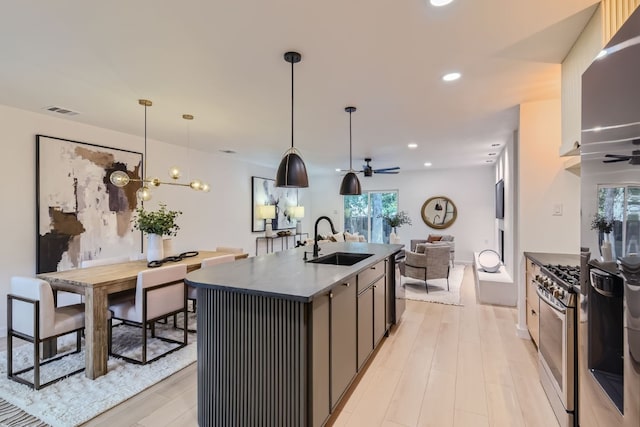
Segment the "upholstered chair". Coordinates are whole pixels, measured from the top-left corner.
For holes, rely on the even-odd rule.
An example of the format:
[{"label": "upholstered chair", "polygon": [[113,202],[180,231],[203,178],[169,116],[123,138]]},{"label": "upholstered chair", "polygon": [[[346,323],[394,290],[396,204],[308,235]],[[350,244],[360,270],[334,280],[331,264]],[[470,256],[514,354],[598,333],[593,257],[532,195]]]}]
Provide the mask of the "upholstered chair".
[{"label": "upholstered chair", "polygon": [[[184,282],[187,270],[184,264],[175,265],[145,270],[138,273],[135,294],[133,298],[110,304],[109,308],[112,313],[112,319],[120,320],[128,324],[132,324],[140,327],[142,336],[142,352],[141,361],[113,352],[113,337],[110,333],[109,342],[109,353],[133,363],[146,364],[181,348],[187,345],[187,332],[185,328],[182,341],[175,340],[165,337],[156,337],[164,341],[179,345],[166,352],[149,359],[147,353],[147,327],[151,332],[151,336],[155,338],[155,322],[178,313],[183,313],[184,318],[187,318],[186,289]],[[113,326],[110,320],[109,332]]]},{"label": "upholstered chair", "polygon": [[[205,268],[211,266],[235,261],[235,255],[230,254],[221,256],[206,258],[202,260],[201,264],[201,268]],[[188,286],[187,295],[188,300],[192,301],[192,305],[194,313],[196,311],[197,297],[197,288],[192,286]],[[195,330],[190,329],[189,332],[195,332]],[[175,318],[174,323],[175,325]]]},{"label": "upholstered chair", "polygon": [[243,253],[243,249],[242,248],[226,247],[220,246],[222,247],[216,247],[215,251],[218,252],[223,252],[237,254],[241,254]]},{"label": "upholstered chair", "polygon": [[415,252],[417,244],[427,244],[433,247],[438,246],[445,246],[449,247],[450,253],[450,262],[452,267],[454,266],[455,256],[455,245],[454,236],[450,235],[429,235],[429,239],[412,239],[410,242],[411,251]]},{"label": "upholstered chair", "polygon": [[[40,378],[40,367],[61,358],[80,351],[81,341],[80,333],[84,326],[84,317],[85,309],[84,304],[78,304],[56,308],[52,289],[49,283],[40,279],[25,277],[11,277],[11,291],[7,296],[7,370],[8,378],[29,386],[37,390],[83,370],[84,368],[71,372],[41,385]],[[40,346],[43,341],[76,332],[76,350],[41,362]],[[13,337],[25,340],[33,344],[33,366],[13,372]],[[33,370],[33,383],[18,375]]]},{"label": "upholstered chair", "polygon": [[[423,280],[428,291],[427,280],[447,278],[447,290],[449,290],[449,285],[450,251],[448,246],[438,246],[424,245],[424,253],[406,251],[406,256],[404,262],[404,273],[405,277]],[[420,252],[421,249],[419,244],[417,248]]]},{"label": "upholstered chair", "polygon": [[81,268],[85,268],[97,266],[109,265],[113,264],[129,262],[131,257],[127,256],[116,256],[118,257],[100,258],[102,259],[83,260],[81,263]]}]

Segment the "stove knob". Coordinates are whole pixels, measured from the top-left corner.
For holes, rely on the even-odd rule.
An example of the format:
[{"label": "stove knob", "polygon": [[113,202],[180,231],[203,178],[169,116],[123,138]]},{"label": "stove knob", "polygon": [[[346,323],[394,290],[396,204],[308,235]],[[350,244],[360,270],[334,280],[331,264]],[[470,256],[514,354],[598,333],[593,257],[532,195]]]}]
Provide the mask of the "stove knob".
[{"label": "stove knob", "polygon": [[565,291],[563,290],[559,290],[559,294],[558,298],[563,299],[565,296]]},{"label": "stove knob", "polygon": [[554,288],[552,292],[553,292],[553,296],[557,298],[561,297],[560,296],[560,292],[561,292],[558,288]]}]

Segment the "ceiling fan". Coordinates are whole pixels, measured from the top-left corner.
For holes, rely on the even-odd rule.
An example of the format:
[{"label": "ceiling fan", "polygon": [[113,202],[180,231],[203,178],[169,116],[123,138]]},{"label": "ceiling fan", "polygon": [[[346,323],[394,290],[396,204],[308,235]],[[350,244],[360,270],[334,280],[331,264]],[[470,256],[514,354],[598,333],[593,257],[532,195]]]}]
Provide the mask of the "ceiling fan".
[{"label": "ceiling fan", "polygon": [[[628,161],[629,164],[634,165],[640,165],[640,150],[633,150],[631,155],[625,155],[607,154],[604,156],[613,160],[603,160],[603,163],[611,163],[624,161]],[[632,145],[640,145],[640,139],[636,139],[632,141]]]},{"label": "ceiling fan", "polygon": [[363,167],[362,171],[365,177],[371,177],[373,173],[386,174],[395,174],[399,173],[400,167],[396,166],[396,167],[373,169],[370,164],[372,158],[364,158],[366,163]]}]

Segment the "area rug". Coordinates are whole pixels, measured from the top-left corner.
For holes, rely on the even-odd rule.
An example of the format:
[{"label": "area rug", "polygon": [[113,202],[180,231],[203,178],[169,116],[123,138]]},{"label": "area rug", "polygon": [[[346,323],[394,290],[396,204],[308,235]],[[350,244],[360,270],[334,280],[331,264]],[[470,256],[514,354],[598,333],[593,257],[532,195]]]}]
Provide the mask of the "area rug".
[{"label": "area rug", "polygon": [[[189,333],[189,345],[145,366],[132,364],[120,359],[110,357],[108,361],[108,373],[95,380],[88,379],[82,372],[37,391],[7,378],[6,351],[0,352],[0,425],[43,425],[34,420],[25,420],[24,424],[7,422],[3,424],[1,415],[3,411],[8,414],[16,410],[9,405],[4,410],[1,401],[3,400],[54,427],[67,427],[80,425],[196,361],[197,350],[195,334]],[[128,355],[140,354],[141,330],[131,326],[121,325],[113,329],[114,337],[114,350]],[[42,383],[60,374],[70,372],[84,365],[84,346],[82,352],[68,356],[41,368],[41,377]],[[15,369],[32,364],[32,346],[28,344],[15,348],[13,358]],[[158,354],[175,345],[156,339],[149,339],[148,346],[150,355]],[[171,320],[167,326],[156,325],[157,334],[174,338],[181,336],[182,331],[174,329]],[[195,325],[195,319],[190,320],[190,325]],[[25,414],[13,415],[19,417]]]},{"label": "area rug", "polygon": [[447,279],[435,279],[427,281],[428,293],[424,281],[419,280],[402,276],[402,285],[405,290],[405,299],[453,305],[461,305],[460,290],[464,274],[465,265],[454,265],[449,274],[449,290],[447,290]]}]

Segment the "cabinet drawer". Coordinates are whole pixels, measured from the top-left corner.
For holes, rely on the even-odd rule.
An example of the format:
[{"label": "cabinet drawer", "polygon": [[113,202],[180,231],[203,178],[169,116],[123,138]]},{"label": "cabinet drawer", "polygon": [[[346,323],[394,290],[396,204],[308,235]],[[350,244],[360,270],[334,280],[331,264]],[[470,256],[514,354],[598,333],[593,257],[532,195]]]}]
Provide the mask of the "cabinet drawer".
[{"label": "cabinet drawer", "polygon": [[357,286],[358,292],[360,292],[368,287],[368,286],[385,273],[385,262],[384,260],[375,264],[358,274]]}]

